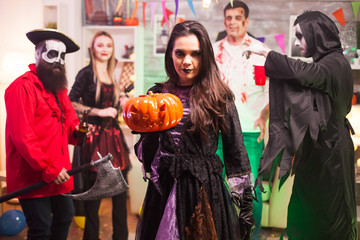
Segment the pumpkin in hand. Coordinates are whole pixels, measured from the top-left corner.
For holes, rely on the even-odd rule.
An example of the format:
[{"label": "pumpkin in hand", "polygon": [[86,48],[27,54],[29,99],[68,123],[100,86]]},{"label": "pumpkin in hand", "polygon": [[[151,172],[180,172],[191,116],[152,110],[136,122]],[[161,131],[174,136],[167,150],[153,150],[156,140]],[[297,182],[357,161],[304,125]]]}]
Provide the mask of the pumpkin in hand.
[{"label": "pumpkin in hand", "polygon": [[131,130],[138,132],[152,132],[165,130],[171,128],[175,126],[181,121],[183,114],[183,107],[181,102],[179,98],[173,94],[167,93],[154,93],[149,90],[148,95],[140,95],[139,97],[133,98],[127,101],[123,109],[123,117],[125,122]]}]

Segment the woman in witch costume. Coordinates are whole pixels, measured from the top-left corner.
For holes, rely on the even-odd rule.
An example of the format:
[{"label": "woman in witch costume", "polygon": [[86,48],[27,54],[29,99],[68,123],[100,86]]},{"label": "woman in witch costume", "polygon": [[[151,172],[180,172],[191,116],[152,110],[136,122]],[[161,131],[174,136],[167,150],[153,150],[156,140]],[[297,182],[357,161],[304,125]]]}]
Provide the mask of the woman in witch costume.
[{"label": "woman in witch costume", "polygon": [[[165,83],[157,84],[149,90],[155,93],[170,93],[179,97],[183,105],[183,117],[179,124],[173,128],[155,133],[141,133],[141,137],[135,146],[135,152],[142,163],[149,182],[142,210],[142,214],[138,222],[136,238],[149,240],[154,239],[242,239],[247,229],[247,237],[253,224],[252,209],[252,200],[250,176],[251,170],[248,156],[244,144],[233,93],[222,81],[214,59],[212,46],[205,28],[199,23],[195,21],[185,21],[174,26],[170,36],[165,55],[165,67],[168,79]],[[224,147],[224,160],[230,191],[241,204],[241,215],[239,220],[234,206],[231,202],[231,196],[223,181],[222,174],[222,163],[216,152],[220,130],[222,132]],[[240,237],[240,223],[243,228],[242,237]]]}]

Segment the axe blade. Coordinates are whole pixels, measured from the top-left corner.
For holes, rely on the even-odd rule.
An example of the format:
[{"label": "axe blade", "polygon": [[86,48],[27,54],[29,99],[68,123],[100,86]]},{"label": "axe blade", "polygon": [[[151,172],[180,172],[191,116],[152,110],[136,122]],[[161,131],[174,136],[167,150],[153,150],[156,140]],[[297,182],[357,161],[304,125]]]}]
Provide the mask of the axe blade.
[{"label": "axe blade", "polygon": [[107,161],[97,166],[97,178],[94,185],[87,191],[83,193],[77,194],[62,194],[65,196],[72,199],[79,200],[97,200],[103,198],[111,197],[126,191],[129,187],[122,174],[120,168],[114,168],[111,162]]}]

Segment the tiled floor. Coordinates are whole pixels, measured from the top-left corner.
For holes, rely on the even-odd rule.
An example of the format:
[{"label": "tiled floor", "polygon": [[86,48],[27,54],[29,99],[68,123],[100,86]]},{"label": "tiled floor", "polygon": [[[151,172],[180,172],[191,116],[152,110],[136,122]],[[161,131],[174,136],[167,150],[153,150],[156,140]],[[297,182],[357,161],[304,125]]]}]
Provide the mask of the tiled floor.
[{"label": "tiled floor", "polygon": [[[112,203],[111,199],[103,199],[100,208],[100,236],[99,236],[101,240],[111,240],[112,238],[111,210]],[[262,232],[262,236],[261,240],[278,240],[280,237],[283,230],[277,229],[268,229],[264,228]],[[81,240],[82,238],[83,230],[73,221],[70,229],[69,234],[68,240]],[[135,240],[135,233],[137,221],[137,216],[129,213],[128,218],[129,240]],[[0,240],[21,240],[26,239],[26,234],[27,230],[26,227],[23,231],[15,236],[0,236]],[[284,240],[288,239],[285,236]],[[81,220],[79,224],[81,226]]]}]

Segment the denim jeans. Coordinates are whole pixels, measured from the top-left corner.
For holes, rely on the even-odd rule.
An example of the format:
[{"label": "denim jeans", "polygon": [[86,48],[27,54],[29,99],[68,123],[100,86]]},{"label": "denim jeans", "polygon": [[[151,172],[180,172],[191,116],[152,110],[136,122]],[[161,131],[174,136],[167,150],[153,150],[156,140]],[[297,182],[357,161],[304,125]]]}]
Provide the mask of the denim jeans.
[{"label": "denim jeans", "polygon": [[74,215],[74,211],[73,200],[60,195],[48,197],[33,198],[19,199],[22,209],[26,218],[28,228],[27,237],[28,240],[39,239],[44,240],[48,239],[55,240],[66,240],[68,235],[69,228],[71,224]]}]

